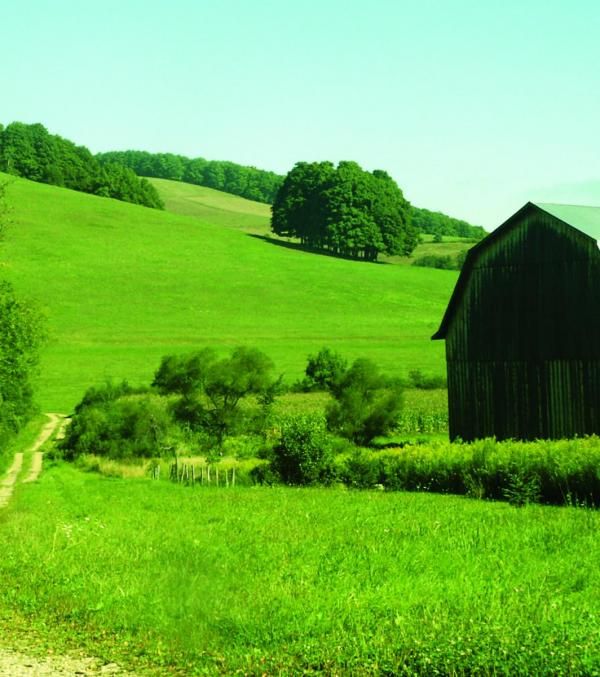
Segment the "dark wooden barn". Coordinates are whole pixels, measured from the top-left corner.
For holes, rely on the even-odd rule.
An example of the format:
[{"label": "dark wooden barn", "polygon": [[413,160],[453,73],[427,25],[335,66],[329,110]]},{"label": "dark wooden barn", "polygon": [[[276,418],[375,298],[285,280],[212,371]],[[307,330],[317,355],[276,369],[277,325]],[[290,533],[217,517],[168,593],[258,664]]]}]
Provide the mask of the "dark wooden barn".
[{"label": "dark wooden barn", "polygon": [[446,339],[450,430],[450,437],[471,440],[488,436],[519,439],[560,438],[600,432],[600,207],[591,207],[528,203],[496,230],[470,250],[439,329],[432,339]]}]

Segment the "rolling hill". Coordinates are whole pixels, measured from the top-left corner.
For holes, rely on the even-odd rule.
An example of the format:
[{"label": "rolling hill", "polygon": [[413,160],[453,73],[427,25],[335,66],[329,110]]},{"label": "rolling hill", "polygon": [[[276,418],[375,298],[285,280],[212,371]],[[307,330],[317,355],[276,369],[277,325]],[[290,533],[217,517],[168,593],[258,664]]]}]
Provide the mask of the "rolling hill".
[{"label": "rolling hill", "polygon": [[[148,178],[147,180],[156,188],[168,211],[182,215],[191,216],[216,224],[259,235],[264,235],[278,239],[270,230],[271,205],[249,200],[220,191],[183,182],[164,179]],[[417,246],[410,257],[389,257],[382,255],[380,259],[386,262],[410,265],[416,258],[427,255],[446,255],[455,256],[461,251],[472,246],[473,241],[455,236],[444,236],[444,241],[440,243],[433,242],[433,235],[422,235],[423,243]]]},{"label": "rolling hill", "polygon": [[148,178],[149,182],[154,185],[165,204],[165,209],[174,213],[198,218],[211,223],[258,234],[266,234],[270,232],[271,205],[250,200],[210,188],[166,179]]},{"label": "rolling hill", "polygon": [[307,253],[277,245],[243,232],[243,218],[234,216],[236,209],[259,220],[253,206],[224,208],[211,194],[212,223],[195,218],[151,209],[12,177],[7,193],[13,221],[2,248],[2,277],[12,280],[20,294],[38,300],[48,317],[50,340],[44,352],[39,381],[39,401],[45,410],[70,411],[88,386],[109,377],[147,383],[163,354],[209,345],[225,348],[241,344],[253,345],[268,353],[289,382],[300,376],[308,355],[326,344],[350,357],[368,356],[390,373],[401,374],[414,367],[433,374],[444,371],[443,344],[428,340],[437,327],[457,276],[455,272],[402,266],[366,264]]}]

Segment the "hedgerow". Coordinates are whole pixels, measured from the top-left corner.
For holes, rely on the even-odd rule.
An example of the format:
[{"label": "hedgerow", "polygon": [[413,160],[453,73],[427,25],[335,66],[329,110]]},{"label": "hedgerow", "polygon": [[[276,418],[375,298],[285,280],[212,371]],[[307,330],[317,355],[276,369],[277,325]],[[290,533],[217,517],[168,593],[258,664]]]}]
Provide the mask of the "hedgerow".
[{"label": "hedgerow", "polygon": [[389,490],[426,491],[469,495],[473,497],[509,501],[516,504],[535,503],[600,506],[600,437],[592,436],[569,440],[524,442],[511,440],[499,442],[493,439],[487,439],[468,444],[433,441],[425,445],[415,445],[378,453],[364,450],[355,453],[341,463],[340,479],[349,486],[364,488],[379,485]]}]

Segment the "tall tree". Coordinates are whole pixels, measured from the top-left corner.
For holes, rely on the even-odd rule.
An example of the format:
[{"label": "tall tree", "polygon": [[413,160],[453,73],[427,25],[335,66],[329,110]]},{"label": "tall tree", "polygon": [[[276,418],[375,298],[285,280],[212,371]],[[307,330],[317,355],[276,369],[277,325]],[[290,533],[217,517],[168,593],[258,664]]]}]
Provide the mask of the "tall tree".
[{"label": "tall tree", "polygon": [[[8,282],[0,281],[0,443],[5,443],[7,438],[21,427],[33,412],[33,390],[30,377],[38,361],[38,352],[43,336],[41,317],[39,313],[31,303],[24,301],[16,296],[12,287]],[[5,199],[7,183],[0,183],[0,234],[6,226],[8,209]]]},{"label": "tall tree", "polygon": [[289,172],[276,196],[273,207],[272,230],[278,235],[299,238],[304,244],[316,249],[330,251],[335,254],[374,261],[380,253],[408,255],[417,243],[417,235],[410,223],[410,205],[404,198],[402,192],[387,173],[380,171],[370,173],[365,171],[355,162],[345,161],[339,163],[336,169],[331,162],[309,163],[299,163]]}]

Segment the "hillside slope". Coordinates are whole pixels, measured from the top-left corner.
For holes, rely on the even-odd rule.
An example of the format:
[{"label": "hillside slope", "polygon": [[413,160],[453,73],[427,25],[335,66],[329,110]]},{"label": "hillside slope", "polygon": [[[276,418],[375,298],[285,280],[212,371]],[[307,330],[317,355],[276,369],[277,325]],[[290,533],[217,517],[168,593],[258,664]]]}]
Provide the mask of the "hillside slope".
[{"label": "hillside slope", "polygon": [[[271,206],[265,204],[245,199],[220,191],[187,183],[163,179],[148,178],[148,181],[156,188],[168,212],[195,217],[216,224],[260,235],[266,235],[275,239],[280,239],[270,231]],[[379,258],[385,262],[406,265],[410,265],[415,259],[426,255],[455,256],[460,252],[473,246],[472,240],[454,236],[444,236],[444,241],[440,243],[431,242],[433,235],[422,235],[424,242],[416,247],[410,257],[388,257],[384,255]]]},{"label": "hillside slope", "polygon": [[225,348],[239,344],[255,345],[269,354],[288,381],[300,376],[308,354],[327,344],[349,357],[369,356],[391,373],[402,374],[412,367],[439,374],[444,370],[443,343],[428,340],[438,325],[457,276],[455,272],[399,266],[366,264],[296,251],[232,229],[169,213],[18,179],[7,189],[13,222],[2,249],[2,277],[12,280],[21,294],[37,299],[48,315],[51,338],[43,356],[38,395],[44,410],[69,411],[87,386],[109,377],[147,383],[163,354],[209,345]]},{"label": "hillside slope", "polygon": [[181,182],[164,179],[148,178],[147,180],[156,188],[168,211],[179,214],[196,217],[213,224],[225,226],[258,234],[265,234],[270,232],[271,205],[257,202],[209,188]]}]

